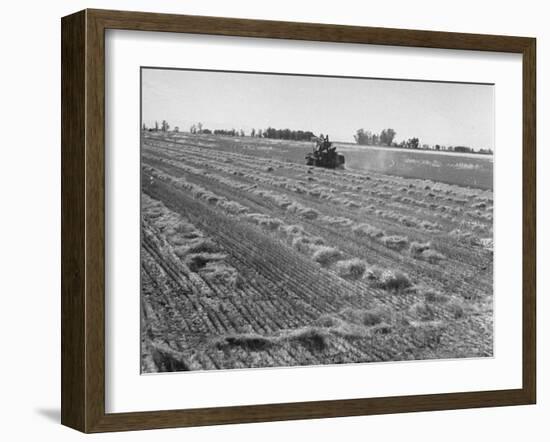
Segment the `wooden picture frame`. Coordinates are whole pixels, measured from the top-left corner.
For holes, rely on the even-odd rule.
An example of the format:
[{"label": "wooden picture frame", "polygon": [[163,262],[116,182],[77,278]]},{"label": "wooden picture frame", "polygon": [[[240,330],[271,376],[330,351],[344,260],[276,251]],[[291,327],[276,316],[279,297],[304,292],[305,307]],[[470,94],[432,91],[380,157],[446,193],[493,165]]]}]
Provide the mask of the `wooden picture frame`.
[{"label": "wooden picture frame", "polygon": [[[319,418],[529,404],[534,404],[536,399],[536,137],[536,42],[534,38],[316,24],[100,10],[85,10],[62,18],[62,290],[62,424],[84,432],[97,432]],[[291,403],[109,414],[105,412],[105,84],[105,33],[107,29],[151,31],[281,39],[500,52],[521,54],[523,67],[523,370],[523,385],[519,389]]]}]

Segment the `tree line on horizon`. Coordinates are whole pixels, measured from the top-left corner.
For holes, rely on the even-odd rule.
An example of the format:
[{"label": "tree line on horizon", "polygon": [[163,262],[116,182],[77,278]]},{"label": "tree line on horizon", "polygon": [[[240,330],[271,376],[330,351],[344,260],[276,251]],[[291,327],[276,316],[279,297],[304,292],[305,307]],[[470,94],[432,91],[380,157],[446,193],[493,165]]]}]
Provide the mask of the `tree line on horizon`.
[{"label": "tree line on horizon", "polygon": [[[248,136],[260,138],[281,139],[299,141],[311,141],[315,136],[314,132],[301,130],[293,130],[288,128],[282,129],[278,129],[271,127],[264,129],[251,129]],[[191,125],[189,129],[189,133],[194,134],[209,134],[229,136],[238,136],[242,137],[247,136],[246,132],[242,129],[218,129],[212,130],[204,127],[203,123],[199,122]],[[153,127],[148,127],[144,122],[141,128],[145,131],[149,131],[154,132],[158,131],[167,132],[170,130],[170,125],[166,120],[162,120],[161,125],[156,120]],[[179,132],[179,127],[175,126],[172,130],[174,132]]]},{"label": "tree line on horizon", "polygon": [[[375,133],[371,131],[360,128],[355,132],[354,139],[356,144],[368,146],[384,146],[411,149],[446,151],[465,153],[494,154],[491,148],[475,150],[468,146],[448,146],[437,144],[433,145],[421,144],[418,137],[412,137],[397,143],[395,139],[397,132],[392,128],[383,129],[380,133]],[[237,136],[242,137],[247,136],[259,138],[279,139],[297,141],[312,141],[316,136],[313,132],[304,130],[278,129],[271,127],[264,129],[251,129],[248,135],[243,129],[218,129],[212,130],[204,127],[203,123],[199,122],[191,125],[189,129],[189,133],[194,134],[210,134],[228,136]],[[156,120],[153,127],[149,127],[143,122],[142,129],[146,131],[157,131],[166,132],[170,131],[170,125],[165,119],[160,124]],[[175,126],[171,132],[179,132],[179,127]]]},{"label": "tree line on horizon", "polygon": [[394,129],[390,128],[384,129],[379,134],[361,128],[356,131],[354,137],[356,144],[361,145],[386,146],[391,147],[395,147],[407,149],[436,150],[437,151],[448,151],[466,153],[493,154],[493,150],[489,148],[476,150],[468,146],[448,146],[437,144],[433,145],[421,144],[418,137],[413,137],[398,143],[394,141],[397,133]]},{"label": "tree line on horizon", "polygon": [[420,148],[420,140],[416,137],[409,138],[408,140],[404,140],[400,143],[396,143],[394,140],[397,132],[392,128],[383,129],[379,134],[361,128],[356,131],[354,138],[357,144],[360,145],[386,146],[391,147],[399,147],[412,149],[416,149]]}]

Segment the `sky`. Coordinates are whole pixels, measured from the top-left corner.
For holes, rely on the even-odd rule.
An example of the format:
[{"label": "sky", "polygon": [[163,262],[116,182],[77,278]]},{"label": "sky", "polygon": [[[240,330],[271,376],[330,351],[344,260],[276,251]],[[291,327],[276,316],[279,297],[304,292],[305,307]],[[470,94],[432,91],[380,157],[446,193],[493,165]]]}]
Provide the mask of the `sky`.
[{"label": "sky", "polygon": [[417,136],[422,144],[461,145],[475,148],[494,148],[494,86],[490,85],[417,81],[243,73],[143,68],[142,73],[142,120],[149,128],[157,121],[167,120],[172,128],[178,126],[181,131],[187,131],[192,123],[202,122],[205,129],[244,129],[247,133],[253,128],[266,128],[270,126],[278,129],[309,130],[315,133],[329,134],[332,140],[353,142],[353,136],[360,127],[378,134],[384,128],[393,128],[396,132],[396,142]]}]

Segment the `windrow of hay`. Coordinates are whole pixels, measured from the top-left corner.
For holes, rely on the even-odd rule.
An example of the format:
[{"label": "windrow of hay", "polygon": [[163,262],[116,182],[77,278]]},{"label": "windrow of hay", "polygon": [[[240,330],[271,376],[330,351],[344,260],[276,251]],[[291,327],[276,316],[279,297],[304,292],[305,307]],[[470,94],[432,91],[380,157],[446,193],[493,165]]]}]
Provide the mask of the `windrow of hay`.
[{"label": "windrow of hay", "polygon": [[426,261],[432,264],[437,264],[442,261],[446,259],[445,255],[432,249],[428,249],[430,250],[426,250],[420,254],[419,259]]},{"label": "windrow of hay", "polygon": [[187,253],[182,256],[184,262],[189,268],[192,272],[197,272],[204,267],[209,263],[213,261],[220,261],[226,259],[227,255],[220,253]]},{"label": "windrow of hay", "polygon": [[299,225],[294,224],[292,225],[285,225],[281,226],[280,230],[286,235],[291,237],[299,235],[305,235],[305,232],[303,227]]},{"label": "windrow of hay", "polygon": [[216,285],[220,285],[234,289],[241,289],[243,282],[242,278],[237,270],[225,261],[228,255],[212,239],[204,237],[202,233],[180,215],[170,211],[160,202],[155,203],[145,194],[141,202],[146,207],[145,214],[149,207],[162,211],[161,216],[154,219],[153,224],[158,228],[164,231],[168,243],[172,248],[175,255],[179,257],[191,272],[197,273],[205,280]]},{"label": "windrow of hay", "polygon": [[219,337],[213,340],[213,344],[217,349],[222,350],[238,347],[250,351],[264,351],[276,345],[295,344],[302,346],[310,351],[315,352],[323,351],[328,346],[329,332],[325,329],[311,326],[307,326],[293,330],[283,330],[279,335],[268,336],[252,333],[233,334]]},{"label": "windrow of hay", "polygon": [[329,333],[324,328],[313,327],[305,327],[287,332],[280,337],[280,339],[285,340],[291,343],[298,343],[310,351],[317,352],[325,350],[328,344]]},{"label": "windrow of hay", "polygon": [[314,324],[293,329],[287,329],[271,335],[263,335],[255,333],[241,333],[231,334],[215,338],[210,342],[219,350],[229,350],[236,347],[253,352],[265,351],[275,346],[297,345],[304,348],[313,353],[322,352],[328,348],[331,338],[342,337],[349,339],[362,339],[370,335],[381,334],[388,334],[393,330],[393,326],[387,321],[391,320],[389,312],[380,307],[370,310],[360,310],[346,309],[340,313],[348,319],[348,322],[336,316],[322,315]]},{"label": "windrow of hay", "polygon": [[324,241],[320,238],[316,237],[312,237],[305,235],[298,235],[293,237],[291,242],[291,246],[300,252],[308,255],[314,253],[319,245],[323,245]]},{"label": "windrow of hay", "polygon": [[[155,176],[174,182],[180,187],[190,192],[193,197],[207,202],[208,204],[215,205],[230,214],[240,214],[248,212],[248,208],[236,202],[231,201],[212,192],[199,185],[188,182],[185,178],[180,178],[176,179],[155,170]],[[184,169],[189,170],[191,173],[203,175],[211,175],[202,169],[197,169],[190,166],[184,166]],[[229,181],[227,178],[223,180]]]},{"label": "windrow of hay", "polygon": [[[323,238],[309,235],[300,224],[286,225],[283,223],[278,226],[278,230],[289,242],[292,247],[301,253],[310,256],[316,262],[323,266],[328,267],[343,259],[344,256],[339,249],[325,245]],[[335,270],[337,274],[345,275],[351,278],[358,278],[361,276],[354,276],[359,272],[363,266],[359,261],[351,261],[346,264],[343,264]]]},{"label": "windrow of hay", "polygon": [[194,241],[184,248],[185,254],[206,253],[215,253],[220,251],[219,246],[210,239],[206,238],[207,239],[198,239]]},{"label": "windrow of hay", "polygon": [[326,215],[321,218],[323,222],[325,222],[330,225],[336,225],[344,227],[349,227],[353,225],[354,225],[354,221],[348,218],[337,216],[335,217]]},{"label": "windrow of hay", "polygon": [[339,260],[342,256],[342,252],[334,247],[326,246],[317,246],[314,251],[312,256],[313,260],[324,266],[328,266],[334,263]]},{"label": "windrow of hay", "polygon": [[222,262],[210,261],[201,269],[200,273],[203,278],[211,283],[220,284],[236,289],[241,289],[244,281],[236,269]]},{"label": "windrow of hay", "polygon": [[250,213],[245,216],[247,219],[255,224],[260,225],[260,226],[269,230],[275,230],[279,228],[282,224],[281,219],[273,218],[267,215],[259,213]]},{"label": "windrow of hay", "polygon": [[331,335],[342,337],[348,339],[361,339],[367,337],[369,334],[370,328],[362,325],[344,320],[335,316],[327,315],[322,315],[315,323],[316,326],[324,328]]},{"label": "windrow of hay", "polygon": [[222,201],[224,200],[220,201],[219,205],[229,213],[232,214],[240,214],[248,212],[248,208],[244,206],[239,203],[232,201]]},{"label": "windrow of hay", "polygon": [[165,234],[167,238],[170,243],[176,246],[181,246],[189,243],[190,240],[195,240],[199,239],[203,237],[202,233],[198,230],[191,224],[184,222],[179,222],[172,227],[165,230]]},{"label": "windrow of hay", "polygon": [[188,365],[185,361],[182,354],[172,349],[165,344],[155,343],[149,343],[149,351],[153,360],[154,364],[159,372],[189,371],[190,369]]},{"label": "windrow of hay", "polygon": [[367,266],[366,262],[358,258],[354,258],[352,259],[344,260],[336,262],[334,269],[338,275],[342,278],[350,280],[357,280],[362,278],[366,270]]},{"label": "windrow of hay", "polygon": [[214,346],[219,349],[222,350],[234,347],[239,347],[251,351],[265,351],[277,343],[276,339],[253,333],[246,334],[237,334],[220,337],[213,342]]},{"label": "windrow of hay", "polygon": [[408,243],[408,238],[404,236],[393,235],[391,236],[385,236],[381,238],[381,242],[388,248],[393,250],[400,251],[406,247]]},{"label": "windrow of hay", "polygon": [[365,237],[373,239],[378,239],[384,237],[385,233],[380,229],[365,223],[360,224],[356,225],[352,228],[352,231],[356,236],[361,237]]},{"label": "windrow of hay", "polygon": [[341,315],[350,321],[365,326],[369,327],[374,326],[381,323],[389,320],[391,315],[388,309],[383,307],[375,307],[375,308],[364,310],[366,309],[357,309],[347,308],[341,311]]},{"label": "windrow of hay", "polygon": [[431,231],[435,231],[443,229],[441,225],[437,223],[431,222],[425,220],[421,222],[421,227],[426,230]]},{"label": "windrow of hay", "polygon": [[422,243],[417,242],[413,242],[410,246],[409,251],[411,256],[416,259],[422,260],[428,262],[432,264],[436,264],[447,258],[444,255],[431,248],[432,247],[430,242]]},{"label": "windrow of hay", "polygon": [[357,202],[352,200],[349,200],[345,202],[344,205],[351,209],[358,209],[362,206]]},{"label": "windrow of hay", "polygon": [[343,325],[343,321],[339,318],[334,316],[325,314],[326,315],[322,315],[315,321],[315,325],[325,328],[337,328]]},{"label": "windrow of hay", "polygon": [[289,212],[294,213],[305,219],[312,220],[319,218],[319,213],[317,210],[307,207],[306,207],[299,203],[294,202],[288,206],[287,209]]},{"label": "windrow of hay", "polygon": [[176,233],[185,235],[186,234],[192,232],[196,232],[196,230],[195,226],[188,222],[184,221],[178,221],[173,227],[173,231]]},{"label": "windrow of hay", "polygon": [[474,209],[479,209],[483,210],[487,208],[487,203],[483,201],[472,204],[471,207]]},{"label": "windrow of hay", "polygon": [[408,275],[399,270],[387,269],[383,270],[375,266],[370,268],[369,268],[365,275],[366,279],[371,281],[372,284],[383,289],[396,292],[411,287],[412,283]]},{"label": "windrow of hay", "polygon": [[431,244],[430,242],[422,243],[417,242],[413,242],[410,244],[409,251],[411,255],[411,256],[416,257],[423,253],[425,251],[430,249],[431,248]]}]

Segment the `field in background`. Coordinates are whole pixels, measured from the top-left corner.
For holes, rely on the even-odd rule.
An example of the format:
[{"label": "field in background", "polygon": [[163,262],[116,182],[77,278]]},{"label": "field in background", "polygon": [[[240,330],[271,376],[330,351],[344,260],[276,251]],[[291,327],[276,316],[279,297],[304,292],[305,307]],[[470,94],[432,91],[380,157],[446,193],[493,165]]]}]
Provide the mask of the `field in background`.
[{"label": "field in background", "polygon": [[493,155],[466,154],[430,151],[415,151],[399,149],[360,147],[353,147],[343,146],[340,150],[345,154],[348,168],[378,172],[412,178],[429,179],[440,182],[484,189],[493,189]]},{"label": "field in background", "polygon": [[[460,180],[487,175],[487,167],[470,166],[484,160],[413,153],[399,160],[423,179],[412,179],[363,170],[329,170],[303,166],[303,155],[311,149],[307,144],[253,139],[143,132],[142,144],[142,372],[218,369],[491,356],[493,343],[492,256],[492,190],[452,185],[432,180],[431,169],[461,167]],[[344,152],[349,165],[360,152]],[[414,161],[439,161],[440,167]]]},{"label": "field in background", "polygon": [[[376,172],[410,178],[429,179],[449,184],[456,184],[462,186],[493,190],[493,155],[468,154],[451,152],[415,150],[370,146],[360,146],[352,144],[335,142],[336,149],[346,156],[346,169],[351,170]],[[211,140],[217,140],[216,148],[231,152],[242,152],[248,155],[274,159],[303,165],[306,153],[311,152],[314,142],[307,142],[239,137],[213,138],[206,135],[199,139],[206,144]]]}]

